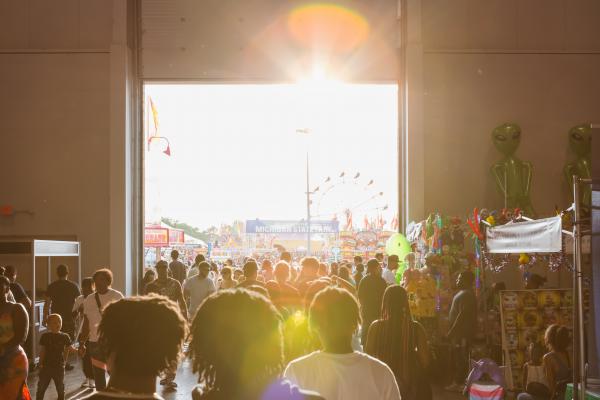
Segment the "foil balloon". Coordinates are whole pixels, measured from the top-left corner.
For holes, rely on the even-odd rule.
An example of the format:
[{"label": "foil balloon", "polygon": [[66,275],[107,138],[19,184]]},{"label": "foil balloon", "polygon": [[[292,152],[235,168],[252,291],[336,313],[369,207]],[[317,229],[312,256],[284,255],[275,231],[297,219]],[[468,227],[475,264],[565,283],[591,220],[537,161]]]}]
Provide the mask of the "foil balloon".
[{"label": "foil balloon", "polygon": [[386,243],[385,249],[388,256],[393,255],[398,255],[399,261],[398,268],[396,274],[396,281],[400,282],[403,274],[407,267],[407,266],[404,260],[407,254],[409,254],[412,250],[410,243],[402,233],[396,233],[389,237]]}]

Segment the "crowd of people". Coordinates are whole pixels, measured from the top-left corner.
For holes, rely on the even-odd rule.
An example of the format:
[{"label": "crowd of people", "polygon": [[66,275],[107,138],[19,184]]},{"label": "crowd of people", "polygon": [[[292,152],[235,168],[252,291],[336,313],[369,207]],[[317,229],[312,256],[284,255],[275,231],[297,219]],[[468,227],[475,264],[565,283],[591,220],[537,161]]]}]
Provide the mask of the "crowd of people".
[{"label": "crowd of people", "polygon": [[[112,287],[112,272],[104,267],[82,281],[81,293],[77,284],[70,280],[68,267],[62,264],[56,268],[57,279],[48,287],[43,323],[48,329],[40,338],[41,349],[36,399],[42,400],[50,382],[54,381],[59,400],[64,399],[64,371],[74,368],[68,363],[70,351],[79,353],[85,378],[82,386],[96,389],[87,399],[156,399],[156,379],[168,390],[177,390],[176,373],[185,343],[189,343],[187,353],[199,384],[190,395],[198,400],[243,399],[432,399],[432,392],[427,370],[433,362],[427,333],[411,314],[407,290],[396,282],[397,256],[384,257],[380,255],[365,262],[358,256],[352,262],[324,263],[313,257],[304,257],[295,268],[289,253],[283,251],[278,260],[246,258],[239,267],[230,259],[221,266],[198,254],[191,268],[180,262],[178,251],[172,251],[170,263],[161,260],[145,272],[139,296],[127,298]],[[0,392],[18,400],[26,398],[27,358],[21,346],[27,338],[29,304],[25,292],[17,287],[15,268],[9,267],[0,279]],[[469,369],[469,353],[477,322],[477,305],[473,289],[474,274],[466,269],[458,275],[456,293],[450,309],[448,339],[452,343],[454,386],[463,388]],[[564,351],[564,330],[556,326],[546,339],[551,352],[543,357],[545,384],[551,392],[571,365]],[[539,364],[531,362],[529,382],[539,375]],[[522,399],[537,399],[537,393],[524,393]],[[411,263],[411,254],[404,261]]]}]

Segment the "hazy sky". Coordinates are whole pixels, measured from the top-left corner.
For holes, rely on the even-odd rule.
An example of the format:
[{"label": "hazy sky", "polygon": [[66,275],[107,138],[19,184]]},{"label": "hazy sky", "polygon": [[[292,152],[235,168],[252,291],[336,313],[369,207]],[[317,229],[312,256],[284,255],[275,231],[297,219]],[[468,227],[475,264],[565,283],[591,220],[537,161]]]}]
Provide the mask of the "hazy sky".
[{"label": "hazy sky", "polygon": [[[167,137],[171,148],[171,157],[162,153],[166,146],[163,141],[154,140],[146,154],[146,222],[156,221],[161,216],[180,220],[203,229],[240,219],[301,219],[306,217],[306,151],[309,150],[311,191],[318,185],[321,189],[313,198],[312,214],[329,220],[335,212],[341,222],[345,221],[343,211],[346,207],[353,211],[354,225],[362,227],[365,214],[375,216],[386,203],[390,208],[382,214],[389,224],[397,206],[397,86],[390,85],[313,84],[287,85],[146,85],[146,98],[151,97],[158,111],[159,135]],[[297,129],[309,129],[309,134],[298,133]],[[344,182],[338,177],[343,170],[346,175]],[[359,171],[360,179],[352,179]],[[329,175],[331,183],[323,183]],[[324,188],[332,188],[323,196]]]}]

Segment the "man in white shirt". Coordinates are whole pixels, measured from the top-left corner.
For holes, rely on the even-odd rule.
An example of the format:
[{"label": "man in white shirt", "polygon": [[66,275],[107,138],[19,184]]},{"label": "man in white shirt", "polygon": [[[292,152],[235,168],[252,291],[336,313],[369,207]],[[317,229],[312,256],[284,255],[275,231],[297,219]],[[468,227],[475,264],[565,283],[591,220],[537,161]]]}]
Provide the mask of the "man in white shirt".
[{"label": "man in white shirt", "polygon": [[79,339],[79,350],[82,356],[89,350],[92,361],[93,370],[95,385],[98,390],[104,390],[106,387],[106,355],[102,352],[101,347],[98,342],[98,329],[102,316],[102,312],[106,305],[123,298],[122,293],[111,288],[113,276],[111,271],[105,268],[96,271],[93,276],[93,279],[96,291],[85,298],[83,304],[84,323],[82,329]]},{"label": "man in white shirt", "polygon": [[396,284],[396,274],[398,266],[399,258],[397,255],[390,255],[388,258],[387,268],[383,270],[382,276],[388,285]]},{"label": "man in white shirt", "polygon": [[400,392],[393,373],[386,364],[368,355],[352,350],[352,337],[360,322],[359,307],[355,298],[345,289],[331,287],[318,292],[310,307],[309,318],[312,329],[317,332],[324,351],[317,351],[290,362],[283,375],[300,387],[320,393],[327,400],[359,400],[367,399],[400,400]]},{"label": "man in white shirt", "polygon": [[189,305],[188,309],[191,319],[195,314],[197,309],[205,298],[217,291],[213,280],[208,277],[210,269],[210,264],[204,260],[198,264],[198,275],[193,276],[185,280],[183,286],[186,303]]}]

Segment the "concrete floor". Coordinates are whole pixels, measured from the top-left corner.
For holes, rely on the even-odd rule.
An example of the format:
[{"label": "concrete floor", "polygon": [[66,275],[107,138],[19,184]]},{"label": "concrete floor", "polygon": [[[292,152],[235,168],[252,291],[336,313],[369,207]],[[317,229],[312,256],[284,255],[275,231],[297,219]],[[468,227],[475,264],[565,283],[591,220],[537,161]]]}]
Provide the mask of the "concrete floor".
[{"label": "concrete floor", "polygon": [[[166,391],[157,383],[157,393],[163,396],[167,400],[176,400],[191,399],[190,394],[193,388],[197,383],[197,378],[196,374],[192,373],[190,363],[188,359],[184,359],[178,370],[176,380],[178,387],[176,391]],[[73,400],[79,399],[91,393],[91,389],[80,388],[83,381],[83,373],[79,361],[72,357],[72,361],[75,369],[71,371],[67,371],[65,375],[65,383],[66,399]],[[434,387],[434,400],[464,400],[465,398],[457,393],[449,393],[438,387]],[[35,398],[38,377],[37,370],[29,375],[28,382],[28,386],[33,399],[39,400]],[[44,399],[49,400],[57,400],[55,388],[52,382],[46,392]]]}]

